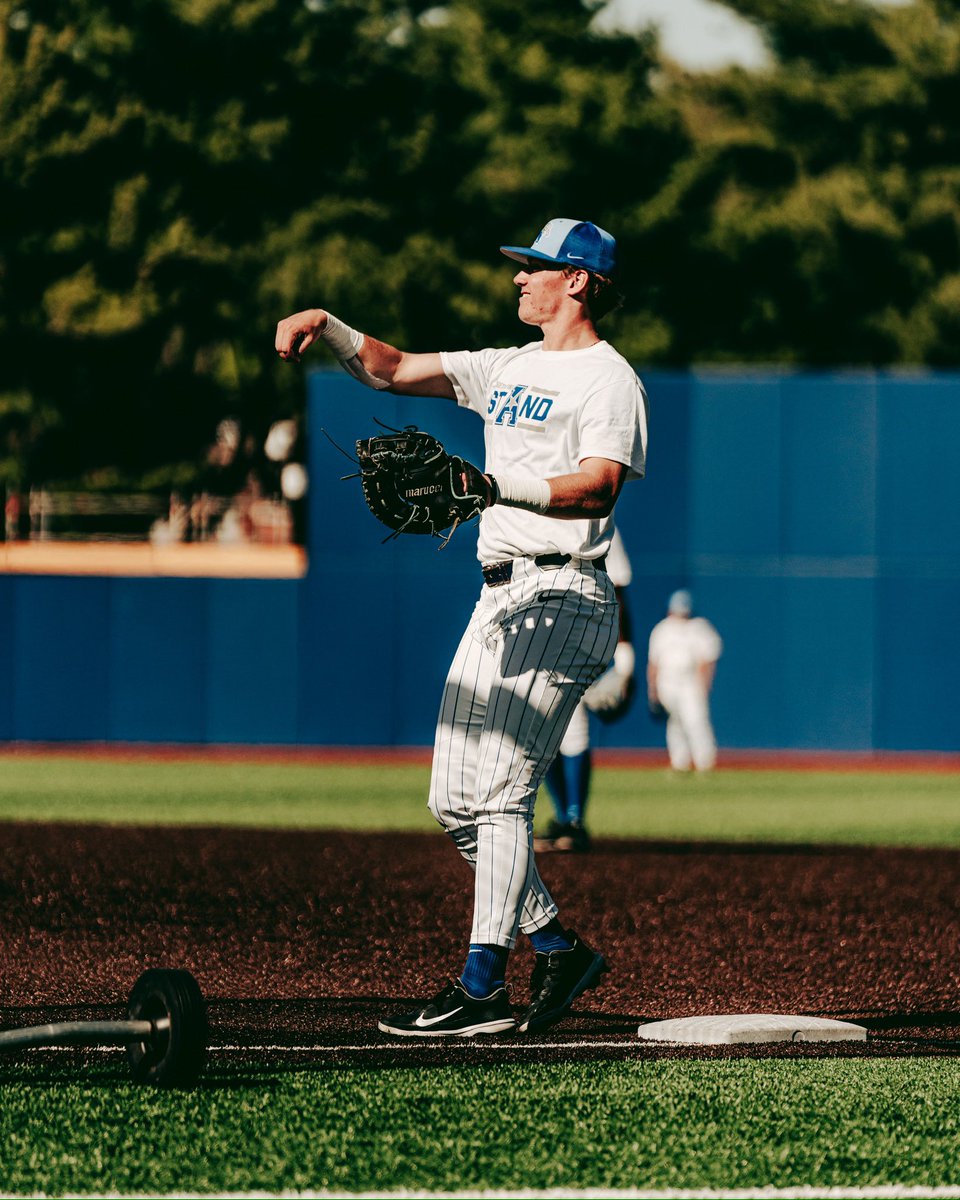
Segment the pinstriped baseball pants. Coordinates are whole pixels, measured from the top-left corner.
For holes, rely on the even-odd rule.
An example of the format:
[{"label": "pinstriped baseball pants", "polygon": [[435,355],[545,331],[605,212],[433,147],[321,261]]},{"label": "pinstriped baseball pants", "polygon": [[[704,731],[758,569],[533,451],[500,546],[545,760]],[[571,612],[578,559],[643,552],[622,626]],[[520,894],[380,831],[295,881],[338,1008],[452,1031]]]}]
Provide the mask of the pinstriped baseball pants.
[{"label": "pinstriped baseball pants", "polygon": [[541,779],[551,764],[583,692],[607,667],[617,642],[618,614],[615,592],[605,572],[571,564],[558,568],[537,567],[530,558],[515,561],[513,580],[496,588],[484,586],[451,666],[444,689],[435,740],[429,808],[475,872],[474,915],[471,942],[514,947],[519,930],[528,934],[546,925],[559,911],[537,872],[532,847],[534,805]]}]

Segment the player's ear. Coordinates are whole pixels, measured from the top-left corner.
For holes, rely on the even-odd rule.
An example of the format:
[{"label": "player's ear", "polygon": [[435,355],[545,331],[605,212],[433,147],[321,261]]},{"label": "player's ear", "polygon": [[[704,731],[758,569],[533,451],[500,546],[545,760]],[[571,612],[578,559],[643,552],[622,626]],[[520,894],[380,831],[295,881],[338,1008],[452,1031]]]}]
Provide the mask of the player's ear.
[{"label": "player's ear", "polygon": [[567,276],[567,286],[569,295],[583,299],[587,298],[590,280],[590,275],[585,269],[574,269]]}]

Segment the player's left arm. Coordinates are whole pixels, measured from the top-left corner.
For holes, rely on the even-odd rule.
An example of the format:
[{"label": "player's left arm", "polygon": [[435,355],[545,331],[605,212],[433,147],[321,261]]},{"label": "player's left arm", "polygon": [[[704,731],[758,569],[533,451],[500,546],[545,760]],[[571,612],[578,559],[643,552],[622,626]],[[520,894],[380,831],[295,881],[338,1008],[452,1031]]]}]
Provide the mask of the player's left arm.
[{"label": "player's left arm", "polygon": [[612,512],[625,480],[628,468],[623,464],[605,458],[587,458],[580,461],[578,472],[546,479],[550,489],[550,501],[546,515],[569,519],[594,519],[608,516]]},{"label": "player's left arm", "polygon": [[625,481],[627,468],[624,464],[600,457],[582,459],[576,472],[540,480],[494,474],[490,477],[495,486],[495,502],[512,507],[522,508],[560,519],[596,519],[608,516],[612,511]]}]

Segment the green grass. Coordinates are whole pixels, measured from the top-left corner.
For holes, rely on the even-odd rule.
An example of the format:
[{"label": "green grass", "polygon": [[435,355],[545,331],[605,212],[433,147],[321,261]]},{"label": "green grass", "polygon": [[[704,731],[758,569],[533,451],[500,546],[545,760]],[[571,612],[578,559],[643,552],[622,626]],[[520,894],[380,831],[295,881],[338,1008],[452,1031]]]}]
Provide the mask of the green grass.
[{"label": "green grass", "polygon": [[[0,820],[81,821],[151,824],[215,824],[305,828],[436,830],[425,806],[429,770],[417,765],[351,766],[198,762],[115,762],[83,758],[5,759],[0,772]],[[811,772],[722,770],[705,777],[673,777],[659,770],[617,767],[596,769],[589,823],[595,835],[660,839],[960,846],[960,789],[956,775],[903,772]],[[550,817],[550,802],[544,794],[538,804],[538,826]]]},{"label": "green grass", "polygon": [[423,1069],[229,1072],[191,1093],[158,1094],[120,1081],[116,1068],[93,1068],[87,1076],[37,1082],[35,1070],[22,1082],[9,1067],[0,1078],[0,1172],[4,1194],[235,1192],[503,1189],[828,1187],[899,1184],[928,1187],[958,1184],[957,1148],[960,1133],[960,1064],[952,1060],[880,1060],[648,1061]]},{"label": "green grass", "polygon": [[358,767],[212,762],[119,762],[80,758],[53,757],[5,760],[0,768],[0,820],[76,821],[133,824],[211,824],[287,828],[399,829],[436,829],[436,825],[425,809],[428,769],[406,765]]}]

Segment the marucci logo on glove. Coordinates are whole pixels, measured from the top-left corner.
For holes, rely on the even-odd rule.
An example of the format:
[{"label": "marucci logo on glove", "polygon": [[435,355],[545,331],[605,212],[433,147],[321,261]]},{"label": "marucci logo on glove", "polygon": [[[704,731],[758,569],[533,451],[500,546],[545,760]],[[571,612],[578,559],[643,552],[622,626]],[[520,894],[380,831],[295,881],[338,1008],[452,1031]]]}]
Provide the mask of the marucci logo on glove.
[{"label": "marucci logo on glove", "polygon": [[404,494],[407,498],[419,496],[439,494],[442,490],[439,484],[431,487],[424,487],[405,489]]}]

